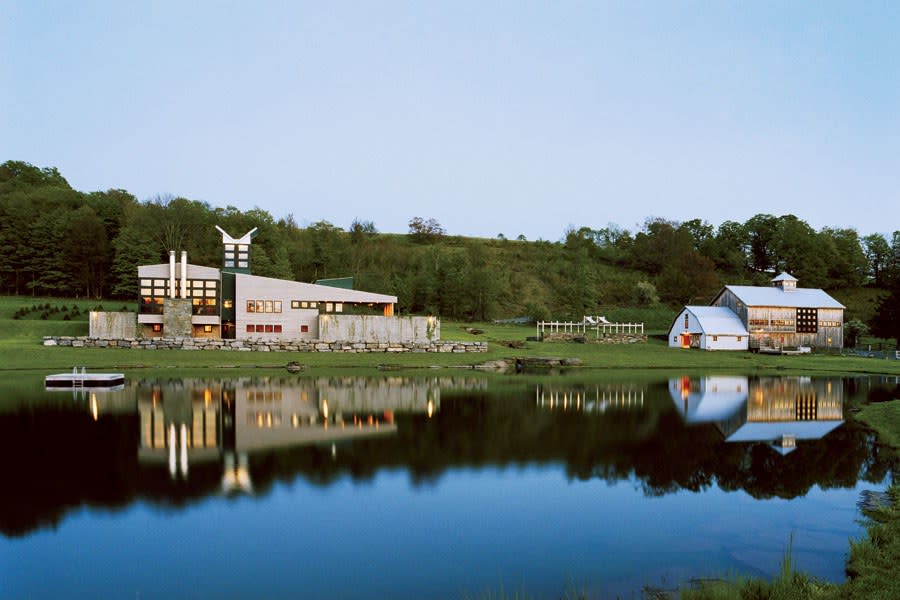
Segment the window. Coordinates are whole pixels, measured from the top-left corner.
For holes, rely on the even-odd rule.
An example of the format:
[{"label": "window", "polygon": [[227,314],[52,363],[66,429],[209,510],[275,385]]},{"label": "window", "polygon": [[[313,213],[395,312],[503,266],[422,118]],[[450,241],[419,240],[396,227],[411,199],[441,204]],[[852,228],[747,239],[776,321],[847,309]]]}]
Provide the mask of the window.
[{"label": "window", "polygon": [[163,327],[162,324],[153,324],[152,327],[152,331],[155,332],[162,332]]},{"label": "window", "polygon": [[282,325],[278,324],[274,325],[274,333],[282,333]]},{"label": "window", "polygon": [[818,329],[818,312],[816,308],[798,308],[796,313],[797,321],[796,331],[799,333],[816,333]]},{"label": "window", "polygon": [[712,340],[715,342],[716,341],[718,341],[718,336],[712,336]]},{"label": "window", "polygon": [[299,309],[301,304],[300,301],[296,300],[292,300],[291,303],[291,308],[294,309]]},{"label": "window", "polygon": [[769,327],[769,319],[749,319],[749,325],[755,327]]},{"label": "window", "polygon": [[335,303],[335,312],[336,312],[340,313],[343,312],[343,304],[341,303]]},{"label": "window", "polygon": [[251,300],[247,300],[247,305],[246,312],[251,313],[255,312],[255,301]]},{"label": "window", "polygon": [[741,342],[742,340],[742,336],[737,336],[737,342]]},{"label": "window", "polygon": [[224,300],[223,303],[223,308],[230,310],[233,309],[233,301],[231,300]]},{"label": "window", "polygon": [[265,301],[261,300],[256,300],[256,311],[257,313],[261,313],[265,312]]},{"label": "window", "polygon": [[327,304],[326,302],[325,308],[326,312],[333,312],[333,303],[329,302]]},{"label": "window", "polygon": [[274,304],[272,300],[265,300],[264,303],[264,312],[269,313],[273,313],[274,311]]},{"label": "window", "polygon": [[684,329],[688,329],[689,327],[689,315],[686,313],[684,316]]},{"label": "window", "polygon": [[267,333],[272,333],[273,331],[273,325],[269,324],[268,324],[264,326],[265,328],[264,332],[265,331]]},{"label": "window", "polygon": [[264,333],[265,331],[265,326],[263,325],[257,324],[255,327],[256,332],[259,333]]},{"label": "window", "polygon": [[307,325],[301,325],[300,328],[300,332],[303,333],[308,333],[309,331],[309,326]]},{"label": "window", "polygon": [[274,313],[281,313],[282,311],[282,301],[274,301]]},{"label": "window", "polygon": [[249,333],[251,333],[255,332],[255,326],[251,324],[248,324],[246,327],[246,331]]},{"label": "window", "polygon": [[212,329],[212,325],[204,325],[203,329],[204,333],[212,333],[213,327]]},{"label": "window", "polygon": [[672,341],[677,343],[678,339],[677,336],[673,336]]}]

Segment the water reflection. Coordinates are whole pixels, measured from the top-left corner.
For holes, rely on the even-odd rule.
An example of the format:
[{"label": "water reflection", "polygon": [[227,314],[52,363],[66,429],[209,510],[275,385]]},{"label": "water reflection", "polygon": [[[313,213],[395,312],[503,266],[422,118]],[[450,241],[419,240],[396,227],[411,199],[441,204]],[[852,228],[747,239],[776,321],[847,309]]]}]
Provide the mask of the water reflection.
[{"label": "water reflection", "polygon": [[35,390],[4,394],[10,399],[0,404],[0,453],[20,457],[9,469],[13,485],[0,499],[0,531],[15,536],[60,522],[70,509],[84,505],[117,507],[140,500],[175,507],[220,494],[265,496],[276,484],[300,478],[323,487],[341,479],[368,480],[381,470],[403,470],[415,485],[434,482],[449,470],[520,465],[549,465],[562,469],[570,480],[631,481],[647,496],[659,496],[682,490],[700,492],[714,485],[725,490],[743,490],[757,498],[796,498],[813,487],[852,487],[861,479],[879,481],[887,471],[890,462],[881,456],[869,433],[841,414],[850,397],[865,399],[874,388],[855,379],[708,377],[616,382],[582,382],[549,377],[534,385],[514,378],[448,377],[146,379],[129,382],[123,390],[74,397]]},{"label": "water reflection", "polygon": [[669,380],[669,391],[677,409],[688,424],[714,423],[728,442],[765,442],[783,456],[797,449],[797,440],[819,440],[843,424],[843,382],[839,379],[814,379],[807,377],[751,378],[739,376],[712,376],[699,378],[682,377]]},{"label": "water reflection", "polygon": [[312,445],[328,445],[333,458],[339,446],[356,440],[396,434],[395,413],[415,413],[431,417],[440,409],[440,384],[436,379],[412,380],[397,378],[372,380],[362,379],[246,379],[223,380],[139,381],[134,389],[141,430],[138,461],[145,464],[167,463],[171,478],[188,479],[189,464],[214,462],[223,464],[222,492],[253,492],[248,466],[248,453]]}]

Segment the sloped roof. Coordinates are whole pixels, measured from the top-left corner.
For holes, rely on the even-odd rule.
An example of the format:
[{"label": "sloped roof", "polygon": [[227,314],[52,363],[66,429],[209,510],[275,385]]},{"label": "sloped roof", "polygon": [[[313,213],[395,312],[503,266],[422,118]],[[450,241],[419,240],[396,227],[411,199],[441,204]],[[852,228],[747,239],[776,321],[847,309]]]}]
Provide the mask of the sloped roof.
[{"label": "sloped roof", "polygon": [[730,291],[747,306],[761,306],[803,308],[846,308],[842,304],[821,289],[807,288],[798,288],[788,291],[775,287],[755,286],[728,285],[724,288]]},{"label": "sloped roof", "polygon": [[781,281],[791,281],[795,282],[799,280],[786,272],[783,272],[771,280],[772,282]]},{"label": "sloped roof", "polygon": [[334,287],[244,274],[236,274],[236,285],[240,288],[252,288],[258,283],[278,286],[288,290],[298,298],[307,301],[328,302],[364,303],[387,304],[396,304],[398,300],[396,296]]},{"label": "sloped roof", "polygon": [[793,435],[798,440],[809,440],[820,439],[844,423],[843,420],[819,420],[815,421],[763,422],[747,422],[726,438],[726,442],[772,441],[780,438],[785,435]]},{"label": "sloped roof", "polygon": [[685,309],[694,315],[703,332],[709,335],[748,335],[747,330],[737,315],[729,307],[707,306],[686,306]]},{"label": "sloped roof", "polygon": [[[144,265],[138,266],[138,278],[159,278],[168,279],[170,263],[160,263],[162,264]],[[220,279],[220,270],[216,268],[190,264],[187,264],[187,277],[193,279]],[[176,279],[180,279],[181,275],[181,263],[177,260],[175,264],[176,275]]]}]

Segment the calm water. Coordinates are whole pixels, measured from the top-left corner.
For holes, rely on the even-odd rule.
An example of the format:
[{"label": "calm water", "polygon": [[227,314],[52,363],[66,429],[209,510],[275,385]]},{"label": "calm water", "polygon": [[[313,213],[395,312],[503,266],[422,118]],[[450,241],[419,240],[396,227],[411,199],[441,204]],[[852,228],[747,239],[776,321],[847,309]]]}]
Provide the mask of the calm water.
[{"label": "calm water", "polygon": [[642,585],[671,588],[693,577],[741,573],[767,575],[775,573],[790,538],[798,567],[828,580],[841,581],[849,539],[861,535],[856,504],[863,489],[884,489],[890,469],[870,437],[852,419],[851,407],[894,390],[897,382],[874,378],[766,378],[733,376],[584,380],[571,377],[280,377],[145,379],[131,377],[123,390],[87,393],[44,392],[40,376],[0,384],[0,445],[5,464],[0,509],[0,596],[15,598],[199,598],[203,597],[390,598],[458,598],[502,590],[552,597],[577,586],[600,596],[639,597]]}]

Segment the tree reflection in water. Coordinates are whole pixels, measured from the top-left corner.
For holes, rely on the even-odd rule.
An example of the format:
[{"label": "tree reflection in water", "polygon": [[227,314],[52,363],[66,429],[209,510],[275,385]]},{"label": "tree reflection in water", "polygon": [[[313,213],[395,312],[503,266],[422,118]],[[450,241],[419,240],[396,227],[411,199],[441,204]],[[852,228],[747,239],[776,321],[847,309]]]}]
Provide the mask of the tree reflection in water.
[{"label": "tree reflection in water", "polygon": [[[859,480],[882,481],[890,462],[879,454],[871,436],[851,419],[842,422],[848,404],[865,399],[879,385],[854,379],[681,378],[647,383],[574,383],[568,378],[525,384],[503,378],[339,378],[147,380],[130,383],[122,392],[77,399],[40,392],[22,395],[0,412],[0,447],[7,458],[5,493],[0,498],[0,529],[9,537],[57,525],[69,510],[86,505],[114,510],[139,500],[172,508],[224,493],[267,494],[275,484],[301,478],[323,487],[345,477],[364,481],[383,469],[405,469],[416,485],[431,485],[448,469],[563,464],[570,479],[636,480],[647,495],[658,496],[682,490],[699,491],[714,485],[726,490],[743,490],[756,498],[804,496],[812,487],[853,487]],[[785,433],[777,440],[728,441],[760,420],[763,412],[780,422],[807,427],[828,421],[822,438]],[[184,466],[176,457],[173,442],[184,446]]]}]

